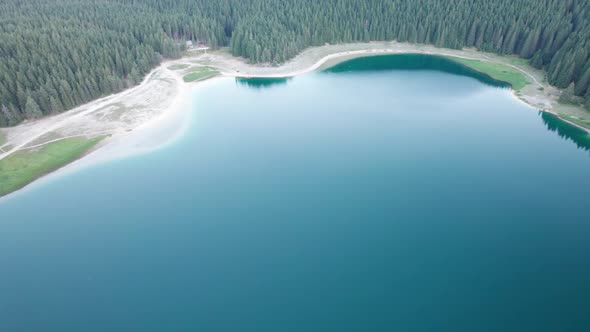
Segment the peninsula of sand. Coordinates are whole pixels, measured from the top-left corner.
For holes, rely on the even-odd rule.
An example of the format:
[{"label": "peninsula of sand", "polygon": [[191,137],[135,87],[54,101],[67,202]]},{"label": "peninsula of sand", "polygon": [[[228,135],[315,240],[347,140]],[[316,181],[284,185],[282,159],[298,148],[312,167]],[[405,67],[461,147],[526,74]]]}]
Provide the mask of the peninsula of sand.
[{"label": "peninsula of sand", "polygon": [[0,129],[0,196],[13,192],[46,175],[60,169],[60,173],[81,166],[134,154],[160,147],[174,140],[186,127],[186,115],[191,108],[191,89],[200,83],[215,77],[289,77],[328,67],[351,58],[382,54],[416,53],[444,56],[497,79],[512,84],[514,96],[534,108],[554,114],[572,124],[590,132],[590,112],[579,106],[565,105],[558,102],[561,91],[547,83],[543,72],[528,65],[527,61],[516,57],[484,53],[473,49],[454,50],[425,45],[393,42],[350,43],[309,48],[290,61],[280,66],[254,65],[247,63],[245,59],[232,56],[227,50],[202,50],[186,53],[183,58],[164,62],[148,74],[141,84],[120,93],[102,98],[63,113],[33,121],[27,121],[16,127]]}]

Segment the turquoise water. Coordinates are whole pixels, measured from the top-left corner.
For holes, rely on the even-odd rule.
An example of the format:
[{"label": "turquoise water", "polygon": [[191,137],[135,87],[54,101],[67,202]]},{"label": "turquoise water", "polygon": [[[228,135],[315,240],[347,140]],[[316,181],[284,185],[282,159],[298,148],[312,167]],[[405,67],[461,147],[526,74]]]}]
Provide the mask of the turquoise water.
[{"label": "turquoise water", "polygon": [[442,60],[416,56],[358,59],[329,70],[281,81],[217,79],[197,88],[189,131],[172,145],[148,154],[90,167],[48,181],[0,201],[0,331],[544,331],[590,331],[590,189],[588,136],[563,122],[533,110],[514,100],[501,84]]}]

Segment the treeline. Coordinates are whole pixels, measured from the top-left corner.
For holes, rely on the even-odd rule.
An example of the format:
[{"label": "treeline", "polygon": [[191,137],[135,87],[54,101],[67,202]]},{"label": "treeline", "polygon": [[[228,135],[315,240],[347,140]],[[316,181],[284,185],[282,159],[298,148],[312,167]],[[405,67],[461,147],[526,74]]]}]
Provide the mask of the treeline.
[{"label": "treeline", "polygon": [[590,105],[590,0],[375,0],[151,0],[5,0],[0,3],[0,126],[14,125],[25,119],[59,112],[107,94],[120,91],[139,82],[146,73],[164,58],[180,57],[185,40],[202,41],[212,47],[229,46],[232,54],[246,57],[251,61],[277,64],[286,61],[308,46],[348,42],[378,40],[394,40],[429,44],[451,48],[475,47],[481,50],[503,54],[515,54],[530,60],[532,65],[546,70],[549,82],[561,88],[568,88]]},{"label": "treeline", "polygon": [[244,56],[255,62],[281,63],[294,56],[305,47],[338,43],[377,40],[396,40],[402,42],[433,44],[440,47],[452,48],[475,47],[481,50],[503,54],[514,54],[530,60],[533,67],[545,69],[550,83],[563,89],[571,85],[576,95],[585,97],[586,104],[590,107],[590,0],[453,0],[370,0],[366,1],[346,0],[317,1],[313,0],[255,0],[250,2],[253,9],[251,15],[239,22],[231,39],[231,49],[234,54]]}]

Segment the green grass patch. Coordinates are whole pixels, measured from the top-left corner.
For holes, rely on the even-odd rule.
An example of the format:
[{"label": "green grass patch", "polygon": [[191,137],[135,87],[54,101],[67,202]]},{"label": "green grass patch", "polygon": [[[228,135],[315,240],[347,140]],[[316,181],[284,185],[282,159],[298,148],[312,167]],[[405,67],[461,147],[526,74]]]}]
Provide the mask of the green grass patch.
[{"label": "green grass patch", "polygon": [[42,144],[53,140],[57,140],[64,137],[56,132],[49,132],[45,134],[44,134],[26,145],[25,147],[28,147]]},{"label": "green grass patch", "polygon": [[515,56],[502,56],[501,58],[503,62],[507,62],[513,65],[521,66],[525,66],[529,65],[529,60]]},{"label": "green grass patch", "polygon": [[520,71],[512,67],[503,64],[485,61],[459,58],[449,56],[448,58],[454,61],[462,64],[477,71],[485,74],[496,80],[510,84],[515,91],[518,91],[528,84],[529,82],[524,74]]},{"label": "green grass patch", "polygon": [[4,159],[0,160],[0,196],[3,196],[23,187],[44,175],[56,170],[81,157],[91,148],[106,136],[90,138],[70,138],[48,144],[34,151],[28,150],[21,150],[9,156]]},{"label": "green grass patch", "polygon": [[561,113],[558,115],[564,119],[568,121],[576,124],[580,126],[585,128],[590,129],[590,121],[588,121],[582,120],[572,116]]},{"label": "green grass patch", "polygon": [[204,66],[202,67],[192,67],[190,73],[189,73],[183,76],[183,80],[186,82],[192,82],[204,80],[215,76],[219,74],[219,72],[211,67]]},{"label": "green grass patch", "polygon": [[191,66],[188,64],[175,64],[168,67],[168,69],[172,70],[176,70],[185,69]]}]

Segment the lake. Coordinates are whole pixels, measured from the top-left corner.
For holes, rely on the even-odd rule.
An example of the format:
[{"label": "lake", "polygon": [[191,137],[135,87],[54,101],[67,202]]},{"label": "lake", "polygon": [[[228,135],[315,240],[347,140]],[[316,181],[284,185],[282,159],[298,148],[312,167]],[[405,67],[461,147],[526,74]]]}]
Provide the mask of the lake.
[{"label": "lake", "polygon": [[276,331],[590,331],[590,140],[587,134],[547,114],[540,113],[516,100],[503,84],[441,58],[418,55],[398,55],[355,59],[326,70],[288,79],[214,79],[195,89],[189,129],[178,140],[154,152],[84,168],[37,184],[0,202],[0,331]]}]

